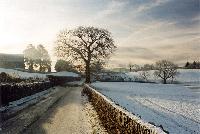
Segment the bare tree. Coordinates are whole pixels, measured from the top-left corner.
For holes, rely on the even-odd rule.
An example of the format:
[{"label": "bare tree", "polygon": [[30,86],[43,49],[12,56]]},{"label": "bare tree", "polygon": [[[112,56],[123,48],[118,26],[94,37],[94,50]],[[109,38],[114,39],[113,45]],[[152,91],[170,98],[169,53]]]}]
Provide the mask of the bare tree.
[{"label": "bare tree", "polygon": [[42,72],[46,72],[44,71],[48,70],[48,72],[52,72],[50,70],[51,66],[51,62],[50,55],[49,56],[48,52],[43,45],[38,45],[37,48],[37,55],[38,57],[36,63],[37,61],[37,66],[39,66],[39,71]]},{"label": "bare tree", "polygon": [[24,58],[25,64],[29,70],[30,71],[32,72],[33,71],[37,68],[39,67],[39,71],[41,72],[45,72],[47,70],[49,73],[51,70],[50,71],[51,67],[51,62],[50,57],[48,53],[48,52],[43,45],[38,45],[37,48],[33,45],[31,44],[30,43],[24,51]]},{"label": "bare tree", "polygon": [[135,64],[133,65],[132,66],[132,70],[136,72],[141,70],[141,67],[139,65]]},{"label": "bare tree", "polygon": [[34,72],[34,66],[36,65],[36,61],[38,57],[37,50],[32,44],[29,44],[25,50],[23,51],[24,55],[25,66],[26,65],[28,69],[28,70],[32,72],[33,70]]},{"label": "bare tree", "polygon": [[62,60],[57,60],[56,64],[55,65],[55,70],[58,72],[64,71],[77,72],[74,65],[68,61]]},{"label": "bare tree", "polygon": [[152,64],[144,64],[144,67],[143,65],[142,70],[147,70],[145,71],[149,70],[153,70],[154,69],[154,65]]},{"label": "bare tree", "polygon": [[81,26],[77,28],[72,30],[65,30],[61,31],[57,38],[57,40],[56,53],[58,57],[62,57],[66,59],[73,59],[71,60],[76,61],[78,60],[84,62],[85,66],[86,82],[90,84],[90,64],[95,61],[101,60],[109,57],[110,54],[114,51],[116,47],[113,40],[111,36],[111,33],[104,29],[92,27],[83,27]]},{"label": "bare tree", "polygon": [[134,65],[133,66],[130,62],[128,65],[130,73],[131,71],[132,73],[132,69]]},{"label": "bare tree", "polygon": [[139,72],[139,77],[143,80],[147,82],[150,76],[150,74],[148,70],[144,70]]},{"label": "bare tree", "polygon": [[150,76],[150,72],[149,71],[153,69],[153,65],[147,64],[146,64],[139,69],[142,71],[139,71],[139,77],[143,80],[147,82]]},{"label": "bare tree", "polygon": [[165,60],[161,60],[161,61],[156,62],[155,69],[156,67],[156,71],[154,73],[156,76],[161,78],[162,80],[163,78],[163,83],[165,84],[167,83],[167,79],[171,79],[169,78],[175,79],[173,78],[177,75],[178,71],[177,73],[177,67],[179,67],[170,61]]},{"label": "bare tree", "polygon": [[94,73],[100,73],[103,69],[104,71],[104,68],[105,62],[101,61],[97,61],[91,64],[91,72]]}]

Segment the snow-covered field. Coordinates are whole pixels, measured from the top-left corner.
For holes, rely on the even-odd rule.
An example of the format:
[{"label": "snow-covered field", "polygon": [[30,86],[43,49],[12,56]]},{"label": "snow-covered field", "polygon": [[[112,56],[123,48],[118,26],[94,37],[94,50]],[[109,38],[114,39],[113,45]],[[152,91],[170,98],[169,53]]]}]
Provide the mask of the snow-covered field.
[{"label": "snow-covered field", "polygon": [[179,70],[179,75],[177,77],[177,81],[184,83],[199,83],[200,85],[200,69],[179,69],[178,72]]},{"label": "snow-covered field", "polygon": [[[179,74],[177,76],[175,79],[175,81],[179,82],[180,83],[200,83],[200,69],[178,69]],[[135,79],[140,77],[139,74],[141,72],[129,72],[125,74],[128,76],[126,77],[129,77],[133,79],[134,81]],[[154,82],[160,81],[160,79],[155,77],[153,74],[155,72],[152,70],[150,71],[148,71],[150,75],[151,76],[147,78],[151,81],[155,81]]]},{"label": "snow-covered field", "polygon": [[31,78],[29,77],[36,78],[46,78],[46,74],[35,73],[31,73],[19,71],[18,70],[10,69],[0,68],[0,73],[3,72],[7,73],[14,76],[18,76],[22,78]]},{"label": "snow-covered field", "polygon": [[79,75],[75,73],[71,72],[61,71],[63,72],[50,73],[50,75],[59,76],[66,76],[79,77]]},{"label": "snow-covered field", "polygon": [[11,75],[16,76],[22,78],[31,78],[29,77],[34,78],[43,78],[43,79],[47,78],[47,75],[63,76],[67,76],[78,77],[79,75],[75,73],[71,72],[69,72],[63,71],[65,72],[50,73],[45,74],[39,73],[32,73],[19,71],[14,69],[10,69],[0,68],[0,73],[3,72],[5,72]]},{"label": "snow-covered field", "polygon": [[187,88],[182,85],[178,84],[179,85],[171,84],[158,84],[146,83],[124,82],[97,82],[92,84],[97,90],[105,95],[116,103],[125,108],[139,117],[146,121],[156,125],[157,126],[162,125],[165,130],[171,133],[179,134],[183,134],[200,133],[200,88]]}]

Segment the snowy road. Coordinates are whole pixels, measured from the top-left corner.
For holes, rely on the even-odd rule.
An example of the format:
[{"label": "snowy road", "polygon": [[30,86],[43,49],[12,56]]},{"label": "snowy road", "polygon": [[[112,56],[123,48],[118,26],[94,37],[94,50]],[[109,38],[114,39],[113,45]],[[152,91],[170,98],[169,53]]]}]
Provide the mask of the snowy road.
[{"label": "snowy road", "polygon": [[94,129],[90,122],[90,121],[87,115],[88,111],[85,110],[84,103],[84,97],[81,97],[81,87],[73,87],[65,96],[54,105],[37,121],[28,128],[24,133],[27,134],[77,134],[84,134],[93,133]]}]

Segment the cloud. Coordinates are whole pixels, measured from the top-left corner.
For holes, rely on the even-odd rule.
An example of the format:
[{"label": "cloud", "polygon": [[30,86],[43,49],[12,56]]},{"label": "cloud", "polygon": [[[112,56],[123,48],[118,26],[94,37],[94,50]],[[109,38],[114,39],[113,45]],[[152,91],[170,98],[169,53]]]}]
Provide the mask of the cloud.
[{"label": "cloud", "polygon": [[121,12],[121,9],[122,11],[125,7],[127,3],[127,1],[112,1],[109,3],[107,3],[107,5],[105,9],[101,11],[98,12],[96,16],[96,18],[100,19],[103,18],[107,17],[111,17],[115,14],[117,14]]},{"label": "cloud", "polygon": [[180,45],[168,45],[157,47],[149,47],[151,48],[143,47],[120,47],[116,53],[115,56],[112,57],[110,61],[110,65],[114,65],[113,64],[117,65],[117,60],[119,64],[124,64],[124,66],[128,65],[129,63],[136,64],[144,64],[148,63],[150,64],[154,63],[159,60],[166,59],[175,62],[175,63],[180,65],[184,65],[186,61],[194,61],[200,60],[200,55],[199,50],[200,52],[200,48],[199,44],[187,45],[189,44],[184,44]]},{"label": "cloud", "polygon": [[177,63],[182,64],[189,59],[191,60],[198,59],[200,50],[199,46],[200,42],[200,29],[199,0],[109,0],[111,1],[105,0],[56,0],[58,1],[50,0],[14,0],[12,1],[1,1],[0,8],[0,38],[1,36],[0,45],[0,50],[4,52],[13,52],[18,53],[23,51],[25,45],[30,43],[37,44],[42,44],[46,45],[50,52],[53,47],[57,33],[64,28],[72,28],[81,25],[88,26],[86,25],[91,25],[108,29],[112,34],[118,49],[109,62],[118,66],[118,64],[127,64],[130,62],[142,64],[147,63],[152,63],[160,59],[169,59]]},{"label": "cloud", "polygon": [[[111,59],[111,63],[112,65],[113,61],[115,61],[119,60],[120,61],[119,63],[126,65],[130,63],[130,62],[134,64],[141,64],[148,63],[152,63],[152,61],[155,61],[153,60],[159,59],[159,55],[156,54],[151,48],[137,47],[119,47],[115,55]],[[125,59],[127,60],[124,60]]]},{"label": "cloud", "polygon": [[134,8],[133,9],[133,13],[136,14],[142,13],[157,7],[158,6],[162,6],[160,5],[164,4],[170,0],[154,0],[148,1],[150,0],[146,1],[130,1],[131,4],[135,6],[133,6]]},{"label": "cloud", "polygon": [[165,20],[169,21],[173,21],[177,22],[178,25],[181,25],[186,26],[195,24],[195,22],[191,20],[195,17],[198,16],[200,11],[200,7],[199,0],[173,0],[166,2],[166,3],[159,6],[158,6],[145,14],[148,15],[152,17],[154,19]]}]

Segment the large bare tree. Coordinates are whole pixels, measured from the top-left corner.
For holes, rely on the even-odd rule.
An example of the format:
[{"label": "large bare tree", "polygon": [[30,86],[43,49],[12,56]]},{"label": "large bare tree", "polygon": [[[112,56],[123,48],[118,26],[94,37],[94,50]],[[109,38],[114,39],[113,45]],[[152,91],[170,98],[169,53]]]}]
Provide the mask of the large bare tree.
[{"label": "large bare tree", "polygon": [[90,83],[90,67],[91,63],[100,60],[102,60],[109,57],[110,54],[114,51],[116,47],[114,44],[114,42],[110,32],[104,29],[92,27],[84,27],[80,26],[80,27],[70,30],[65,30],[61,31],[57,38],[56,47],[56,53],[58,57],[61,57],[66,59],[70,59],[76,61],[81,61],[85,63],[85,67],[86,81],[88,83]]},{"label": "large bare tree", "polygon": [[156,70],[154,74],[162,79],[163,79],[163,83],[165,84],[167,83],[167,79],[174,79],[174,78],[177,74],[178,73],[177,70],[178,66],[173,63],[173,62],[166,60],[162,60],[155,63],[157,64],[155,66]]}]

